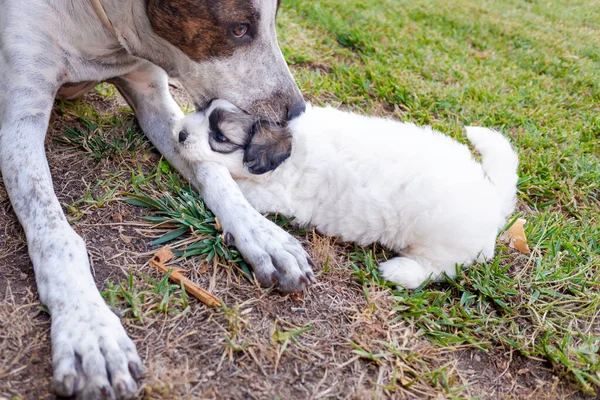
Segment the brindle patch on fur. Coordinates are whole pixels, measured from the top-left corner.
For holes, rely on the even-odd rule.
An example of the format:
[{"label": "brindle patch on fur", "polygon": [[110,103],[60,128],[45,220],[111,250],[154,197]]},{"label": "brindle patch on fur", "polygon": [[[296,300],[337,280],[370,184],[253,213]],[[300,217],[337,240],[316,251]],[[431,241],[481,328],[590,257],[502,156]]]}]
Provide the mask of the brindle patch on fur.
[{"label": "brindle patch on fur", "polygon": [[[253,6],[252,2],[245,0],[221,0],[217,1],[205,0],[149,0],[147,7],[148,18],[155,32],[160,36],[180,49],[193,60],[202,61],[211,58],[222,58],[231,56],[236,47],[248,42],[257,34],[257,27],[260,17],[258,10]],[[231,33],[232,27],[240,23],[248,23],[250,27],[247,38],[241,40],[234,37]]]}]

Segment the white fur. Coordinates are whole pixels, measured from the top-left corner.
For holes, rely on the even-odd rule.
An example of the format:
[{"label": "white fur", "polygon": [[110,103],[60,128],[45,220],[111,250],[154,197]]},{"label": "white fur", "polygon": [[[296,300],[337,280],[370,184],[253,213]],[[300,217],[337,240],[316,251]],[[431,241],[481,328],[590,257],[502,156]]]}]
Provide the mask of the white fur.
[{"label": "white fur", "polygon": [[[453,277],[456,264],[469,265],[481,255],[481,259],[493,258],[496,235],[515,207],[517,156],[506,139],[500,133],[485,128],[467,127],[467,136],[482,156],[483,164],[478,163],[466,146],[430,128],[392,120],[358,115],[331,108],[308,107],[306,113],[292,122],[293,148],[290,158],[273,171],[263,175],[252,175],[244,170],[241,152],[222,154],[211,151],[207,141],[207,122],[197,115],[184,121],[190,136],[182,151],[184,158],[209,160],[221,163],[229,169],[249,202],[260,212],[277,212],[287,216],[294,216],[299,224],[313,226],[320,232],[364,245],[378,242],[402,255],[381,264],[380,271],[387,280],[413,289],[429,278],[438,279],[445,273]],[[224,101],[212,107],[223,106]]]}]

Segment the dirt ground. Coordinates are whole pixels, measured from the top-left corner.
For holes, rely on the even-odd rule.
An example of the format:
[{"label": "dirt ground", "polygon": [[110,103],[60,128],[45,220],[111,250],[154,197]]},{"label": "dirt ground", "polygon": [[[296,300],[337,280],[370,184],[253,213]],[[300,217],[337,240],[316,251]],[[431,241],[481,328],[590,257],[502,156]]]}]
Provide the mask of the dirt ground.
[{"label": "dirt ground", "polygon": [[[198,259],[183,263],[192,270],[190,278],[224,300],[228,310],[209,309],[194,299],[190,299],[190,310],[185,313],[153,314],[143,320],[122,319],[146,366],[138,397],[147,399],[202,398],[210,399],[405,398],[451,398],[453,393],[466,397],[525,399],[586,398],[577,387],[553,372],[544,361],[527,358],[509,349],[493,348],[486,352],[470,348],[448,352],[420,337],[415,327],[407,322],[392,323],[394,312],[390,291],[372,290],[366,300],[363,287],[351,274],[352,269],[335,240],[310,233],[300,237],[318,265],[319,279],[300,299],[260,289],[236,273],[231,266],[219,263],[204,264]],[[25,237],[12,210],[5,190],[0,183],[0,398],[52,399],[49,317],[40,307],[31,263],[28,258]],[[73,225],[87,243],[96,282],[101,291],[107,288],[107,281],[118,283],[125,281],[130,270],[158,277],[146,263],[148,257],[140,254],[152,251],[149,238],[136,226],[149,211],[118,201],[112,201],[99,208],[91,207]],[[129,167],[128,161],[119,158],[97,162],[82,152],[54,142],[68,125],[77,123],[72,117],[54,112],[47,142],[48,156],[57,195],[64,205],[82,197],[86,187],[113,172]],[[368,358],[355,353],[352,342],[374,354],[383,351],[381,341],[398,343],[405,357]],[[95,93],[85,99],[106,112],[115,109],[115,100],[106,100]],[[149,166],[159,161],[159,155],[151,153],[144,162]],[[411,354],[417,354],[426,364],[408,362]],[[303,334],[285,336],[280,333],[296,331],[306,327]],[[328,272],[320,270],[329,257]],[[443,370],[445,374],[427,374],[437,369]]]}]

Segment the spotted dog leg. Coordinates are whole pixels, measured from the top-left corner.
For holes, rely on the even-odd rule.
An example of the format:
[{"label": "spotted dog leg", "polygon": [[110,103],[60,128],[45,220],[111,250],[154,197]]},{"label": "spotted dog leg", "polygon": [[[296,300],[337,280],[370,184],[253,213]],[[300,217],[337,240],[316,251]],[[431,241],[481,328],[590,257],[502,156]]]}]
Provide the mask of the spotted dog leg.
[{"label": "spotted dog leg", "polygon": [[120,91],[135,111],[141,126],[147,136],[168,161],[199,190],[208,206],[220,220],[225,231],[229,233],[244,258],[251,264],[258,279],[263,286],[270,286],[277,282],[282,292],[295,292],[300,291],[315,278],[309,264],[310,260],[297,240],[253,209],[246,200],[226,168],[213,163],[200,163],[196,165],[188,165],[179,155],[175,135],[181,126],[182,112],[169,93],[167,74],[161,69],[149,63],[137,71],[111,81]]},{"label": "spotted dog leg", "polygon": [[[51,315],[52,360],[56,393],[85,399],[108,398],[131,398],[137,390],[135,379],[139,376],[142,366],[134,344],[127,335],[118,318],[105,304],[92,278],[85,244],[68,223],[54,192],[51,177],[44,150],[44,141],[56,88],[44,78],[58,74],[21,73],[10,75],[10,69],[0,63],[0,70],[10,78],[4,81],[4,93],[0,94],[0,158],[0,170],[14,210],[26,233],[29,253],[33,264],[40,299],[47,307]],[[33,86],[27,78],[37,75],[37,82],[46,81],[45,87]]]}]

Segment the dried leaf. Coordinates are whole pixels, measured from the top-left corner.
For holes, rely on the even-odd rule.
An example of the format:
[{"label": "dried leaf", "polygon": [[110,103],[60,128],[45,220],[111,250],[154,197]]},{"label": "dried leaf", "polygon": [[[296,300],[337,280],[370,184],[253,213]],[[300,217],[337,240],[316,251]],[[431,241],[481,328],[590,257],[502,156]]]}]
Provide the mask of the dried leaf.
[{"label": "dried leaf", "polygon": [[519,218],[515,222],[507,231],[503,236],[504,240],[508,241],[509,247],[513,248],[520,252],[524,254],[529,254],[530,250],[528,245],[526,236],[524,230],[525,219]]},{"label": "dried leaf", "polygon": [[119,212],[115,212],[112,216],[112,218],[113,222],[118,223],[122,223],[123,221],[123,216]]},{"label": "dried leaf", "polygon": [[198,272],[201,274],[205,274],[208,270],[208,265],[207,263],[203,263],[203,265],[199,268]]},{"label": "dried leaf", "polygon": [[169,246],[164,246],[154,255],[154,259],[157,263],[164,264],[168,262],[174,258],[174,254]]},{"label": "dried leaf", "polygon": [[131,240],[132,238],[121,233],[119,233],[119,237],[122,242],[127,245],[129,245],[131,244]]}]

